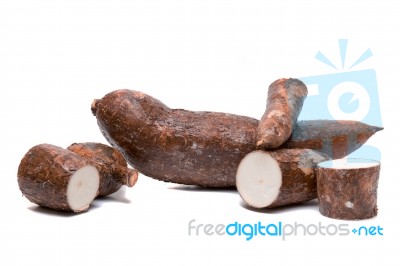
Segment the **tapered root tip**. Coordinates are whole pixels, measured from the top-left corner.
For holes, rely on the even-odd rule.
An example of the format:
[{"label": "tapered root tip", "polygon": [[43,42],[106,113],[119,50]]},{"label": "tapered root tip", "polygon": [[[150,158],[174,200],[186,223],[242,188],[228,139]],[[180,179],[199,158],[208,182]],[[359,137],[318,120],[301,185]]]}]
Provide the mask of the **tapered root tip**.
[{"label": "tapered root tip", "polygon": [[93,115],[96,116],[97,108],[97,106],[100,101],[99,99],[95,99],[95,101],[94,99],[91,105],[91,110]]},{"label": "tapered root tip", "polygon": [[132,187],[136,184],[138,177],[138,171],[135,169],[128,169],[127,173],[127,177],[126,184],[128,187]]},{"label": "tapered root tip", "polygon": [[376,132],[380,131],[384,129],[383,127],[376,127],[375,125],[374,130],[374,132]]}]

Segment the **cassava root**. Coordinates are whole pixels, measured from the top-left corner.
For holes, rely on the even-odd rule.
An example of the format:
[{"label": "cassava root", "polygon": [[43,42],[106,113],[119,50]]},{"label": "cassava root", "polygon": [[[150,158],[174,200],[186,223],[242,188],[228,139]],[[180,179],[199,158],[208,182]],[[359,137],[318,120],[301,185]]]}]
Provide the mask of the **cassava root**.
[{"label": "cassava root", "polygon": [[100,143],[87,142],[85,143],[75,143],[66,148],[67,149],[82,156],[88,163],[96,167],[99,172],[100,178],[100,183],[98,196],[106,196],[118,191],[121,187],[123,185],[130,187],[134,186],[138,178],[138,171],[127,167],[127,164],[122,154],[114,148]]},{"label": "cassava root", "polygon": [[320,214],[332,218],[348,220],[358,220],[371,218],[377,215],[377,192],[380,167],[380,163],[372,160],[347,158],[347,159],[329,161],[318,164],[317,173],[317,181],[319,205]]},{"label": "cassava root", "polygon": [[277,148],[287,141],[292,133],[294,127],[303,105],[304,100],[308,93],[306,85],[301,80],[289,78],[289,79],[284,78],[275,81],[269,86],[268,93],[267,103],[265,112],[259,122],[257,130],[257,148],[262,149],[273,149]]},{"label": "cassava root", "polygon": [[384,128],[367,125],[357,121],[335,120],[312,120],[308,121],[300,121],[297,123],[289,140],[280,147],[289,149],[296,148],[312,149],[326,154],[333,159],[340,159],[348,155],[362,146],[370,137]]},{"label": "cassava root", "polygon": [[[110,144],[118,149],[124,156],[128,163],[140,172],[150,177],[168,182],[209,187],[235,187],[235,178],[238,165],[245,155],[256,149],[258,120],[248,117],[231,114],[212,112],[195,112],[179,109],[171,109],[158,100],[141,92],[129,90],[118,90],[109,93],[99,100],[94,100],[92,106],[92,112],[96,117],[100,130]],[[340,158],[356,150],[371,136],[380,129],[357,122],[329,121],[314,120],[297,123],[290,138],[283,146],[289,148],[305,148],[323,152],[333,158]],[[333,148],[328,147],[333,143]]]},{"label": "cassava root", "polygon": [[32,202],[42,206],[57,210],[80,212],[87,210],[90,204],[97,195],[100,181],[98,171],[94,166],[88,165],[82,157],[77,154],[57,146],[46,144],[40,144],[30,149],[25,155],[21,161],[18,170],[18,181],[19,187],[23,195]]},{"label": "cassava root", "polygon": [[258,150],[247,154],[239,164],[236,176],[236,186],[239,193],[243,200],[249,205],[256,208],[269,208],[304,202],[317,198],[316,164],[330,159],[329,157],[321,153],[312,150],[304,149],[281,149],[274,151],[264,151]]}]

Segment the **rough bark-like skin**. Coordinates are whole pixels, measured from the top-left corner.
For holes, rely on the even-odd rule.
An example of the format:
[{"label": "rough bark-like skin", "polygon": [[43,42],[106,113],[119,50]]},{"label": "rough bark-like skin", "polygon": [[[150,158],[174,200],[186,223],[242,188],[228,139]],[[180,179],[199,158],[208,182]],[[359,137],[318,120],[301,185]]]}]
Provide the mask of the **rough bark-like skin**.
[{"label": "rough bark-like skin", "polygon": [[118,191],[123,184],[131,187],[136,183],[138,176],[137,170],[131,169],[127,167],[127,164],[122,154],[115,148],[99,143],[88,142],[86,143],[75,143],[69,146],[67,149],[80,155],[90,164],[96,167],[99,172],[100,177],[99,196],[106,196]]},{"label": "rough bark-like skin", "polygon": [[282,184],[277,198],[268,208],[276,207],[298,203],[306,202],[313,199],[317,198],[317,188],[316,167],[318,163],[331,159],[327,155],[308,149],[282,149],[280,150],[272,151],[268,152],[277,162],[281,170],[282,176]]},{"label": "rough bark-like skin", "polygon": [[18,170],[18,182],[20,190],[26,198],[32,202],[42,206],[57,210],[73,211],[70,207],[67,200],[67,189],[70,178],[77,170],[86,165],[85,161],[81,156],[60,147],[48,144],[41,144],[31,148],[25,155],[21,161]]},{"label": "rough bark-like skin", "polygon": [[333,159],[339,159],[344,157],[361,147],[371,136],[383,128],[371,126],[357,121],[331,120],[311,120],[309,121],[299,121],[296,125],[290,139],[279,148],[306,148],[316,150],[326,154]]},{"label": "rough bark-like skin", "polygon": [[306,85],[301,80],[289,78],[288,80],[287,78],[277,80],[270,85],[268,91],[268,95],[266,109],[259,123],[257,131],[257,148],[264,149],[273,149],[277,148],[287,141],[292,133],[294,127],[303,105],[304,100],[308,93]]},{"label": "rough bark-like skin", "polygon": [[[238,165],[246,154],[256,149],[256,140],[258,120],[248,117],[230,114],[211,112],[193,112],[180,109],[171,109],[153,97],[137,91],[127,90],[117,90],[106,95],[100,100],[95,100],[92,105],[92,111],[96,118],[101,131],[110,144],[120,150],[129,164],[142,173],[148,176],[162,181],[209,187],[235,187],[235,178]],[[307,148],[321,151],[323,147],[321,138],[325,138],[326,132],[324,127],[318,127],[319,120],[301,123],[295,130],[292,138],[287,145],[291,148]],[[364,142],[376,131],[370,130],[364,134]],[[332,121],[332,126],[339,126],[338,122]],[[314,134],[308,133],[310,126]],[[354,122],[356,127],[362,123]],[[351,141],[349,150],[353,150]],[[331,137],[335,134],[330,132]],[[357,142],[355,146],[359,147]]]},{"label": "rough bark-like skin", "polygon": [[380,165],[366,168],[348,169],[318,168],[317,173],[319,208],[321,214],[328,217],[333,218],[347,220],[358,220],[371,218],[377,216],[377,194]]},{"label": "rough bark-like skin", "polygon": [[105,137],[113,146],[118,147],[130,164],[140,172],[146,175],[163,181],[212,187],[227,187],[235,185],[235,174],[237,166],[245,154],[255,149],[255,139],[257,120],[246,117],[231,114],[207,112],[194,112],[178,109],[170,109],[159,101],[141,92],[125,90],[119,90],[106,95],[102,100],[95,102],[94,111],[100,128]]}]

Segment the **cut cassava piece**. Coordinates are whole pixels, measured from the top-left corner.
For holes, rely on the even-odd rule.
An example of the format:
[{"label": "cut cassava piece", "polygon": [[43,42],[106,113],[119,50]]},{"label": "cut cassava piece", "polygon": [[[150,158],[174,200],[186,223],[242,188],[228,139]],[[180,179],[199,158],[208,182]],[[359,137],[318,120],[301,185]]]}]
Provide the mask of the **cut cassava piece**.
[{"label": "cut cassava piece", "polygon": [[[121,151],[128,163],[140,172],[152,178],[168,182],[209,187],[235,187],[235,178],[238,165],[246,154],[256,149],[256,140],[258,120],[249,117],[215,112],[195,112],[179,109],[171,109],[158,100],[141,92],[129,90],[118,90],[109,93],[99,100],[94,100],[91,107],[101,131],[109,143]],[[294,130],[292,137],[286,144],[292,148],[306,148],[321,151],[330,137],[335,139],[335,126],[341,138],[347,139],[346,133],[362,137],[349,139],[345,142],[335,142],[335,145],[344,146],[337,149],[352,152],[361,146],[368,138],[380,129],[368,126],[354,121],[351,125],[343,124],[339,121],[328,121],[314,120],[298,123]]]},{"label": "cut cassava piece", "polygon": [[290,78],[285,78],[274,81],[269,87],[268,92],[267,103],[265,112],[259,122],[257,132],[257,148],[266,149],[273,149],[277,148],[287,141],[292,133],[294,127],[303,105],[304,100],[308,93],[306,85],[301,80]]},{"label": "cut cassava piece", "polygon": [[282,149],[274,151],[264,151],[258,150],[247,154],[239,164],[236,176],[236,186],[239,193],[243,200],[249,205],[256,208],[269,208],[304,202],[317,198],[316,164],[331,159],[322,153],[307,149]]},{"label": "cut cassava piece", "polygon": [[325,216],[332,218],[348,220],[358,220],[371,218],[377,215],[377,193],[380,167],[380,163],[372,160],[347,158],[347,159],[328,161],[318,164],[317,175],[317,179],[319,206],[320,213]]},{"label": "cut cassava piece", "polygon": [[136,183],[138,176],[138,171],[127,167],[127,164],[122,154],[116,149],[107,145],[99,143],[87,142],[85,143],[75,143],[69,146],[67,149],[80,155],[90,164],[96,167],[99,172],[100,178],[100,183],[98,196],[106,196],[118,191],[123,184],[131,188]]},{"label": "cut cassava piece", "polygon": [[42,206],[57,210],[80,212],[87,210],[90,204],[97,195],[99,187],[99,175],[97,170],[94,166],[88,165],[82,157],[72,152],[57,146],[46,144],[41,144],[31,148],[25,155],[21,161],[18,170],[18,181],[19,187],[24,196],[32,202]]}]

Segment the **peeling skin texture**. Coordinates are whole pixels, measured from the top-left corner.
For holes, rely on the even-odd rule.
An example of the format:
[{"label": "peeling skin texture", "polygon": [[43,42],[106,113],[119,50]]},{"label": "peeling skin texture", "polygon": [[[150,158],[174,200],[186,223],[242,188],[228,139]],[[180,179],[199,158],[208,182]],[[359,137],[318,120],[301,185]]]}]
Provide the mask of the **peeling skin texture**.
[{"label": "peeling skin texture", "polygon": [[297,79],[284,79],[275,80],[269,87],[266,109],[259,123],[257,131],[257,148],[262,149],[272,149],[277,148],[289,139],[297,120],[308,92],[305,84],[301,81]]},{"label": "peeling skin texture", "polygon": [[[141,92],[129,90],[117,90],[106,95],[100,100],[95,100],[92,105],[92,112],[96,117],[100,130],[110,144],[120,150],[129,164],[142,173],[148,176],[162,181],[209,187],[234,187],[237,167],[244,156],[248,153],[256,149],[256,140],[258,120],[248,117],[231,114],[212,112],[193,112],[180,109],[171,109],[158,100]],[[324,149],[324,139],[335,134],[326,130],[325,126],[318,126],[322,121],[315,120],[302,123],[296,127],[291,139],[285,144],[291,148],[308,148],[320,151]],[[354,143],[346,143],[349,151],[353,151],[361,145],[357,140],[350,140]],[[340,126],[336,120],[324,123],[335,127]],[[370,130],[362,136],[371,135],[377,131]],[[355,130],[362,123],[353,122],[357,124],[350,129]]]},{"label": "peeling skin texture", "polygon": [[131,187],[136,183],[138,176],[137,170],[129,169],[123,155],[115,148],[99,143],[88,142],[86,143],[75,143],[69,146],[67,149],[82,156],[88,163],[96,167],[100,175],[100,184],[98,196],[106,196],[118,191],[123,184]]},{"label": "peeling skin texture", "polygon": [[72,211],[67,200],[67,189],[70,178],[76,171],[86,165],[84,159],[80,156],[63,148],[48,144],[40,144],[30,149],[22,159],[18,169],[18,183],[21,191],[26,198],[32,202],[42,206],[51,208],[57,210]]},{"label": "peeling skin texture", "polygon": [[317,173],[317,180],[319,204],[319,209],[321,214],[331,218],[347,220],[358,220],[371,218],[377,216],[377,195],[380,166],[378,163],[377,165],[365,168],[342,169],[328,168],[318,168]]},{"label": "peeling skin texture", "polygon": [[275,207],[304,202],[317,198],[317,188],[316,169],[316,165],[321,162],[331,159],[326,155],[309,149],[282,149],[275,151],[269,153],[278,163],[282,173],[282,184],[277,198],[268,208]]}]

